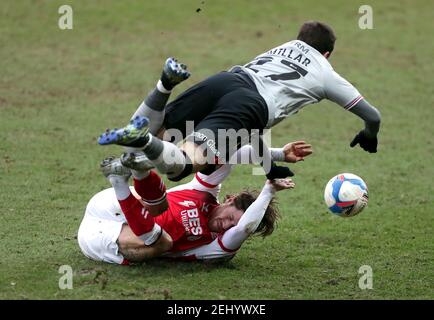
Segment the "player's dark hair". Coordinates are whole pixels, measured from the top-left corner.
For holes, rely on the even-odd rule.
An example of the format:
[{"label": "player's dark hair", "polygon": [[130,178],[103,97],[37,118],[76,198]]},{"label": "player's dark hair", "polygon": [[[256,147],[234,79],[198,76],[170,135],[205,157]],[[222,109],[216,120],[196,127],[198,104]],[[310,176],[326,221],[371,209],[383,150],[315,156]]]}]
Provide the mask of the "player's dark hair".
[{"label": "player's dark hair", "polygon": [[[273,198],[270,202],[267,208],[263,218],[260,223],[258,227],[254,233],[265,237],[272,234],[274,230],[277,225],[277,221],[280,216],[275,199]],[[236,195],[227,195],[226,199],[232,196],[234,196],[234,204],[236,208],[245,212],[250,205],[255,201],[260,192],[247,190]]]},{"label": "player's dark hair", "polygon": [[297,39],[303,41],[317,50],[323,55],[327,51],[331,53],[333,51],[336,38],[335,34],[332,28],[326,24],[321,22],[315,21],[306,21],[301,27],[298,34]]}]

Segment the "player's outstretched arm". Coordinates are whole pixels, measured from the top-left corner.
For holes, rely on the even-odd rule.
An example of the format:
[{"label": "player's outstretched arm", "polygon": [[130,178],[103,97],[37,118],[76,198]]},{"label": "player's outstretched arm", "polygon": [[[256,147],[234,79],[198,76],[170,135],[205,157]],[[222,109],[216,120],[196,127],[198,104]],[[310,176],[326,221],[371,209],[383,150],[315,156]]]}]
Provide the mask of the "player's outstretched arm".
[{"label": "player's outstretched arm", "polygon": [[192,256],[199,260],[218,263],[232,258],[236,253],[242,244],[251,234],[255,233],[262,220],[275,192],[292,188],[296,185],[289,179],[279,179],[272,182],[268,180],[261,193],[258,197],[249,207],[242,216],[237,225],[231,228],[219,236],[211,243],[183,252],[179,252],[171,257],[181,257]]},{"label": "player's outstretched arm", "polygon": [[287,178],[288,179],[276,179],[272,181],[268,180],[267,181],[260,194],[256,200],[250,205],[241,217],[237,225],[231,228],[224,233],[221,239],[223,246],[230,250],[238,249],[247,238],[254,233],[260,224],[271,201],[275,193],[282,190],[291,189],[295,187],[295,183],[291,179]]},{"label": "player's outstretched arm", "polygon": [[351,148],[359,144],[361,148],[370,153],[377,153],[377,148],[378,142],[377,135],[379,131],[380,127],[381,119],[381,115],[379,111],[374,107],[368,103],[364,98],[354,106],[349,111],[358,116],[365,121],[365,128],[358,133],[354,138],[350,144]]},{"label": "player's outstretched arm", "polygon": [[[294,141],[287,144],[280,148],[270,148],[271,160],[279,162],[295,163],[299,161],[304,161],[304,158],[312,154],[313,152],[312,145],[307,143],[304,141]],[[250,164],[255,163],[257,164],[261,162],[256,156],[254,151],[251,145],[245,145],[238,150],[236,154],[231,158],[230,163],[234,163],[241,164],[239,163]]]},{"label": "player's outstretched arm", "polygon": [[255,147],[255,143],[253,146],[254,152],[258,157],[262,151],[263,159],[260,163],[264,170],[266,174],[267,179],[271,180],[287,178],[288,177],[294,176],[294,174],[288,167],[284,166],[276,165],[272,158],[270,149],[268,147],[264,142],[261,135],[258,140],[259,144]]},{"label": "player's outstretched arm", "polygon": [[[255,151],[251,145],[244,145],[232,156],[228,164],[225,164],[221,167],[209,175],[198,173],[192,182],[196,179],[200,180],[213,187],[215,187],[222,183],[230,173],[234,164],[250,164],[254,163],[258,164],[262,161],[257,156]],[[304,161],[305,158],[313,153],[312,146],[304,141],[294,141],[287,144],[280,148],[269,148],[271,160],[290,163],[295,163],[300,161]]]},{"label": "player's outstretched arm", "polygon": [[283,148],[270,148],[273,160],[278,161],[282,161],[290,163],[295,163],[299,161],[304,161],[304,158],[312,154],[313,153],[312,146],[304,141],[297,141],[286,144]]},{"label": "player's outstretched arm", "polygon": [[[190,183],[194,184],[194,189],[210,192],[212,194],[217,197],[220,190],[220,185],[231,172],[235,164],[249,164],[256,163],[258,164],[262,161],[258,159],[255,151],[251,145],[244,145],[233,155],[228,164],[225,164],[214,172],[208,175],[198,172]],[[270,148],[271,160],[274,161],[278,161],[290,163],[295,163],[299,161],[304,161],[304,158],[312,154],[312,146],[304,141],[295,141],[287,144],[280,148]]]},{"label": "player's outstretched arm", "polygon": [[325,98],[334,102],[356,115],[365,121],[365,128],[358,133],[350,144],[351,148],[358,144],[366,151],[374,154],[377,150],[377,134],[379,130],[381,120],[381,116],[378,110],[367,102],[355,87],[349,82],[334,71],[332,71],[325,74],[324,90]]}]

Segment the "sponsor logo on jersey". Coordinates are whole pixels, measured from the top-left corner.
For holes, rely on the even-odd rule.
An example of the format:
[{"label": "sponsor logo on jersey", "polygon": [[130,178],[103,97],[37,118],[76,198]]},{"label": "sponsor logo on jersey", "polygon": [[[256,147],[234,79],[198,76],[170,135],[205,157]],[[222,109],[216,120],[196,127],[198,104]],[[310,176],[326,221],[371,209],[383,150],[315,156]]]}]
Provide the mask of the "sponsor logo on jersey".
[{"label": "sponsor logo on jersey", "polygon": [[194,205],[196,205],[195,202],[188,200],[184,200],[186,201],[179,202],[177,203],[186,207],[196,206]]},{"label": "sponsor logo on jersey", "polygon": [[181,211],[181,219],[187,235],[192,235],[197,236],[202,234],[203,233],[203,229],[200,222],[199,212],[197,208],[191,208],[193,209],[188,209]]}]

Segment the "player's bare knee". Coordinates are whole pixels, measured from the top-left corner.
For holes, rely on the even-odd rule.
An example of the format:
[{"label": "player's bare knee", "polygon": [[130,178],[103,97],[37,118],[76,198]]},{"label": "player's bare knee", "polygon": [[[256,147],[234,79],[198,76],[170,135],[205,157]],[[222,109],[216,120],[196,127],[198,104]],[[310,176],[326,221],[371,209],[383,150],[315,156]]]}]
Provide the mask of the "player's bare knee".
[{"label": "player's bare knee", "polygon": [[207,160],[203,149],[201,146],[189,141],[187,141],[179,148],[184,151],[186,155],[190,158],[192,166],[193,166],[193,172],[197,172],[203,169],[207,166]]}]

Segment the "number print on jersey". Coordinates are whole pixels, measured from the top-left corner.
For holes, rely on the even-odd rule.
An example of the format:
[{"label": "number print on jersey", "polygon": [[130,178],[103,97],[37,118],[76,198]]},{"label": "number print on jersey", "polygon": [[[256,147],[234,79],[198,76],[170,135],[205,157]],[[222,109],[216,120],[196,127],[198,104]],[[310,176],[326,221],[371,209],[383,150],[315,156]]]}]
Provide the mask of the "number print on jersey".
[{"label": "number print on jersey", "polygon": [[264,57],[266,58],[257,59],[259,60],[250,63],[245,66],[245,67],[250,69],[256,73],[260,71],[253,68],[251,68],[251,66],[256,65],[262,65],[268,62],[270,62],[274,59],[271,57]]},{"label": "number print on jersey", "polygon": [[[274,81],[281,80],[285,81],[286,80],[293,80],[298,79],[302,76],[306,76],[308,72],[306,70],[299,66],[289,61],[282,59],[281,58],[280,63],[294,70],[293,72],[284,73],[278,74],[271,74],[266,76],[264,76],[269,78]],[[264,57],[257,60],[246,65],[245,67],[250,69],[256,73],[260,71],[251,67],[257,65],[263,65],[266,63],[271,62],[273,61],[273,57]]]}]

